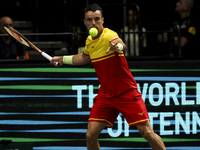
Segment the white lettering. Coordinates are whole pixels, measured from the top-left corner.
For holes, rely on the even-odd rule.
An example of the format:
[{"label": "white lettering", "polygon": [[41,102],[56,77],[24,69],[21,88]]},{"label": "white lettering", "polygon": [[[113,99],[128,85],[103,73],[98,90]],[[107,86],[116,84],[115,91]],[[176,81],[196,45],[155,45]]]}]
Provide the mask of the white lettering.
[{"label": "white lettering", "polygon": [[120,115],[118,115],[117,120],[117,125],[118,123],[117,127],[117,131],[115,132],[114,133],[112,128],[108,128],[107,130],[109,135],[112,137],[117,137],[121,135],[122,131],[122,119]]},{"label": "white lettering", "polygon": [[94,97],[98,94],[94,94],[93,90],[94,92],[93,87],[93,85],[89,85],[89,108],[92,108],[94,101]]},{"label": "white lettering", "polygon": [[160,115],[160,135],[173,135],[173,130],[165,130],[165,126],[170,126],[170,121],[166,121],[165,118],[166,117],[173,117],[173,112],[166,112],[168,113],[164,112],[161,112]]},{"label": "white lettering", "polygon": [[149,113],[149,117],[150,123],[153,129],[153,127],[154,121],[155,120],[153,119],[158,117],[158,113],[151,113],[153,112]]},{"label": "white lettering", "polygon": [[192,112],[192,132],[193,134],[197,134],[197,124],[198,124],[200,128],[200,118],[197,112]]},{"label": "white lettering", "polygon": [[[179,87],[177,83],[166,83],[165,86],[165,95],[166,93],[165,105],[168,106],[170,105],[170,96],[173,100],[175,105],[180,105],[179,101],[178,100],[177,96],[179,92]],[[170,90],[172,87],[174,90],[172,93]]]},{"label": "white lettering", "polygon": [[82,108],[82,90],[87,90],[87,86],[85,85],[73,85],[72,88],[72,90],[77,90],[77,108],[80,109]]},{"label": "white lettering", "polygon": [[[153,83],[149,88],[149,102],[150,102],[152,106],[158,106],[162,104],[163,100],[163,89],[161,84],[157,83]],[[158,88],[156,89],[158,89],[158,99],[156,102],[154,99],[154,89]]]},{"label": "white lettering", "polygon": [[180,113],[181,112],[176,112],[175,115],[175,133],[176,135],[180,134],[180,125],[181,125],[186,134],[190,134],[190,112],[186,112],[185,115],[185,123],[184,121]]},{"label": "white lettering", "polygon": [[196,104],[199,105],[200,105],[200,82],[196,82]]},{"label": "white lettering", "polygon": [[148,83],[144,83],[142,93],[141,91],[140,86],[141,85],[137,84],[138,88],[138,90],[142,95],[142,97],[145,103],[145,101],[148,87]]},{"label": "white lettering", "polygon": [[124,120],[124,135],[125,137],[129,137],[129,125],[127,121],[126,120],[125,118]]},{"label": "white lettering", "polygon": [[186,84],[187,83],[183,82],[181,84],[181,92],[182,102],[181,100],[183,106],[184,105],[194,105],[195,103],[195,101],[193,100],[186,100]]}]

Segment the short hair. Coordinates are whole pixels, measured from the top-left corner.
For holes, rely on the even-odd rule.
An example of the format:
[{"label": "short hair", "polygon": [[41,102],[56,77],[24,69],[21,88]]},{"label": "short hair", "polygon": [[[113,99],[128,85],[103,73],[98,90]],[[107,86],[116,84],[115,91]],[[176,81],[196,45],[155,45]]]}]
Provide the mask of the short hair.
[{"label": "short hair", "polygon": [[194,4],[194,0],[186,0],[186,3],[189,8],[192,8]]},{"label": "short hair", "polygon": [[94,3],[95,4],[92,4],[88,6],[84,9],[84,12],[87,13],[89,11],[95,12],[95,11],[99,10],[101,13],[103,17],[103,10],[102,9],[98,4]]}]

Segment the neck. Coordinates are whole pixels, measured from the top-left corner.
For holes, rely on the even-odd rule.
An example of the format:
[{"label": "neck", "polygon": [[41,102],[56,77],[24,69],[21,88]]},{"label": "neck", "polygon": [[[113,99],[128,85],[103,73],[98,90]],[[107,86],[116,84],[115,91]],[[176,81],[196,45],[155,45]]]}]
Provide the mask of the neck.
[{"label": "neck", "polygon": [[3,41],[7,44],[9,44],[11,39],[10,36],[2,36]]},{"label": "neck", "polygon": [[188,12],[184,12],[180,13],[181,19],[185,18],[190,16],[190,11],[186,11]]},{"label": "neck", "polygon": [[129,23],[129,24],[128,28],[131,29],[135,29],[137,25],[136,23]]}]

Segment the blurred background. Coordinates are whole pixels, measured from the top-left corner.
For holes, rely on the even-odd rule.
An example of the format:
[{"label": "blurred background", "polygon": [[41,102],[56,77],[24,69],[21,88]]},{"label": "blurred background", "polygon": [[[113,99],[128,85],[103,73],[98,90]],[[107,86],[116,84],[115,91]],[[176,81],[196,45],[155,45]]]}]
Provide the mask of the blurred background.
[{"label": "blurred background", "polygon": [[[104,26],[117,32],[127,45],[129,50],[124,52],[132,74],[137,82],[138,88],[142,95],[148,110],[154,131],[161,136],[166,145],[167,149],[196,150],[200,150],[200,113],[199,109],[200,101],[200,63],[198,51],[199,49],[199,0],[195,0],[194,6],[191,13],[191,19],[196,28],[195,37],[187,50],[186,56],[182,54],[182,49],[180,43],[176,47],[176,54],[174,50],[175,45],[174,40],[175,35],[180,40],[181,29],[186,27],[182,25],[178,26],[176,22],[180,19],[180,15],[175,11],[177,0],[1,0],[0,9],[0,17],[7,16],[13,18],[13,26],[32,42],[39,48],[52,56],[59,55],[67,55],[81,53],[84,48],[88,32],[83,22],[84,16],[84,9],[88,4],[97,3],[103,8]],[[0,150],[10,149],[27,150],[86,150],[86,143],[85,134],[87,131],[87,123],[88,117],[94,98],[98,92],[99,84],[95,71],[91,63],[83,66],[74,66],[64,65],[58,68],[53,66],[43,57],[34,50],[29,48],[25,48],[28,55],[27,59],[0,59]],[[145,150],[150,149],[148,143],[143,139],[138,131],[134,128],[129,129],[128,125],[123,116],[119,115],[113,129],[104,129],[100,136],[101,150],[108,150],[141,149]],[[2,42],[1,37],[7,39],[8,35],[0,34],[0,57],[1,55]],[[168,37],[167,41],[162,40],[158,40],[159,34],[163,38],[166,34]]]},{"label": "blurred background", "polygon": [[[162,57],[171,57],[170,52],[162,52],[165,51],[171,51],[174,42],[165,43],[161,44],[157,42],[157,35],[160,33],[166,32],[172,36],[174,31],[169,29],[174,26],[174,22],[180,18],[179,14],[175,10],[176,4],[178,0],[136,0],[108,0],[110,1],[102,0],[53,0],[49,1],[45,0],[41,1],[37,0],[7,0],[1,2],[0,9],[0,17],[7,16],[11,17],[14,21],[14,27],[22,33],[37,46],[51,55],[74,54],[83,50],[86,39],[88,35],[87,31],[83,23],[84,13],[83,11],[86,6],[93,3],[97,3],[103,8],[105,20],[104,26],[116,31],[117,31],[121,38],[129,42],[128,47],[131,48],[130,43],[137,42],[135,35],[132,40],[130,36],[131,32],[123,30],[127,26],[128,10],[132,8],[136,10],[139,27],[138,31],[133,32],[140,37],[138,49],[134,46],[134,51],[139,51],[131,54],[130,50],[126,53],[127,58],[132,57],[147,57],[151,56]],[[192,16],[195,24],[198,24],[198,18],[199,10],[198,12],[199,1],[195,0],[194,6],[192,10]],[[37,53],[30,49],[27,49],[28,54],[30,55],[30,59],[38,59]],[[181,57],[181,53],[175,56]]]}]

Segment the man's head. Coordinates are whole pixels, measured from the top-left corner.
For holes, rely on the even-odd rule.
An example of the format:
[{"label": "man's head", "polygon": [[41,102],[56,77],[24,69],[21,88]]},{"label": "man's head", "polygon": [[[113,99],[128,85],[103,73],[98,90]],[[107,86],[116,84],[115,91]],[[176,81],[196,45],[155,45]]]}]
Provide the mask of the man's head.
[{"label": "man's head", "polygon": [[13,21],[10,17],[6,16],[5,16],[1,18],[0,21],[0,32],[1,34],[5,34],[8,33],[4,30],[3,25],[13,26]]},{"label": "man's head", "polygon": [[103,12],[100,6],[96,4],[91,4],[93,5],[90,5],[84,9],[84,14],[85,12],[84,19],[84,23],[86,26],[88,30],[93,27],[97,28],[99,34],[101,34],[103,30],[103,25],[104,21]]},{"label": "man's head", "polygon": [[128,22],[129,24],[133,24],[134,25],[138,23],[137,20],[138,22],[137,14],[135,9],[129,9],[128,12]]},{"label": "man's head", "polygon": [[176,9],[175,9],[179,14],[185,12],[190,11],[194,4],[194,0],[179,0],[176,4]]}]

